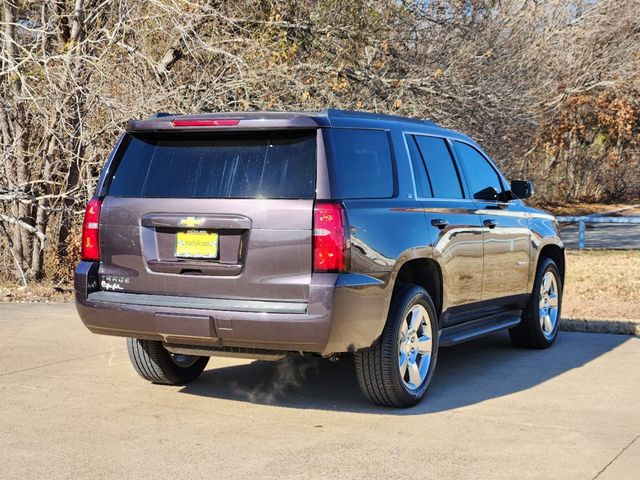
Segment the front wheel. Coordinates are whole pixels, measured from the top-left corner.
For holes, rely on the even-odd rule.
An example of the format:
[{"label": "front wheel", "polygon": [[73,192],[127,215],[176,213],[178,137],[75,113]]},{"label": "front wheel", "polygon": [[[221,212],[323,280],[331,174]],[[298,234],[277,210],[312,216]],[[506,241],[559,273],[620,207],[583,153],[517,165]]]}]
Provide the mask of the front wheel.
[{"label": "front wheel", "polygon": [[387,321],[381,336],[370,348],[361,350],[355,353],[355,363],[358,382],[363,393],[369,400],[381,406],[394,407],[408,407],[417,404],[425,395],[429,385],[436,365],[438,346],[438,334],[437,315],[432,301],[429,295],[423,288],[413,285],[401,285],[394,292]]},{"label": "front wheel", "polygon": [[127,338],[128,353],[132,364],[137,373],[143,378],[153,383],[169,385],[182,385],[193,381],[201,374],[209,361],[209,357],[175,354],[166,350],[160,341]]},{"label": "front wheel", "polygon": [[555,340],[557,336],[560,318],[562,299],[562,280],[557,266],[554,261],[548,258],[542,258],[537,272],[532,294],[528,303],[523,312],[520,324],[510,329],[509,333],[513,343],[519,347],[540,349],[549,347]]}]

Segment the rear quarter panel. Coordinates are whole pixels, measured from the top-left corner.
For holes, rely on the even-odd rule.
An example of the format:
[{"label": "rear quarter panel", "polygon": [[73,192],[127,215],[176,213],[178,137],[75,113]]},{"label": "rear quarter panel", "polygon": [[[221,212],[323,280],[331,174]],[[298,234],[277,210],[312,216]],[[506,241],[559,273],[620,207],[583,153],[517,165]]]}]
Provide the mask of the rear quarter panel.
[{"label": "rear quarter panel", "polygon": [[[396,276],[402,264],[416,258],[432,258],[432,251],[430,233],[422,205],[415,197],[413,178],[405,148],[401,129],[390,129],[389,133],[391,146],[395,164],[395,197],[386,199],[360,199],[344,200],[350,230],[351,254],[351,272],[370,276],[378,279],[380,283],[364,287],[361,293],[368,296],[370,301],[375,305],[376,317],[369,320],[371,329],[369,334],[374,340],[382,332],[387,316]],[[354,181],[366,181],[366,174],[361,178]]]}]

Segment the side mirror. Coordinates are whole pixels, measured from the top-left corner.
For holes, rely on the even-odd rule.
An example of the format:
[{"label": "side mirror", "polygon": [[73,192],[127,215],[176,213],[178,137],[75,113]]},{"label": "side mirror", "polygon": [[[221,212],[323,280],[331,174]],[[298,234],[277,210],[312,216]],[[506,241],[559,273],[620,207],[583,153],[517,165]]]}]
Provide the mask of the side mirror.
[{"label": "side mirror", "polygon": [[532,181],[518,180],[512,180],[511,183],[511,191],[516,197],[520,199],[524,199],[532,197],[534,193],[534,187]]}]

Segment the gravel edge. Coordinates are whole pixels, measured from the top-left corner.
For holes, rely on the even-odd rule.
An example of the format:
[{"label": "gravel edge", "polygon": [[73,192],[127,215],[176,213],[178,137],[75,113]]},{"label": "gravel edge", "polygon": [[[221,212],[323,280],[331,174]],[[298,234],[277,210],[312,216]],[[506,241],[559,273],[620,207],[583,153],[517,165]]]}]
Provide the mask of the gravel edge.
[{"label": "gravel edge", "polygon": [[560,320],[559,328],[563,331],[593,333],[604,333],[625,335],[640,336],[640,320],[612,319],[593,319],[571,318],[565,318]]}]

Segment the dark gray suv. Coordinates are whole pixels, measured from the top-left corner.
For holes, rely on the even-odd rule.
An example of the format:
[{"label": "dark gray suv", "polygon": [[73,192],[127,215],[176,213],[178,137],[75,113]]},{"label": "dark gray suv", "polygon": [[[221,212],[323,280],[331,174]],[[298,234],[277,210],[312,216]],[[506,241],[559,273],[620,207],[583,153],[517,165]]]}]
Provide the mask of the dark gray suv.
[{"label": "dark gray suv", "polygon": [[75,273],[76,304],[82,321],[94,333],[128,337],[129,355],[139,375],[157,384],[182,384],[198,378],[211,356],[240,356],[274,360],[296,352],[332,358],[353,353],[360,388],[370,400],[380,405],[402,407],[413,405],[424,396],[435,370],[438,348],[507,328],[515,345],[531,348],[548,348],[557,336],[565,265],[564,248],[553,216],[525,205],[521,199],[533,194],[529,181],[508,182],[479,146],[466,136],[426,121],[367,113],[328,110],[321,112],[261,112],[175,116],[160,114],[148,120],[130,122],[106,164],[86,213],[83,231],[83,259]]}]

